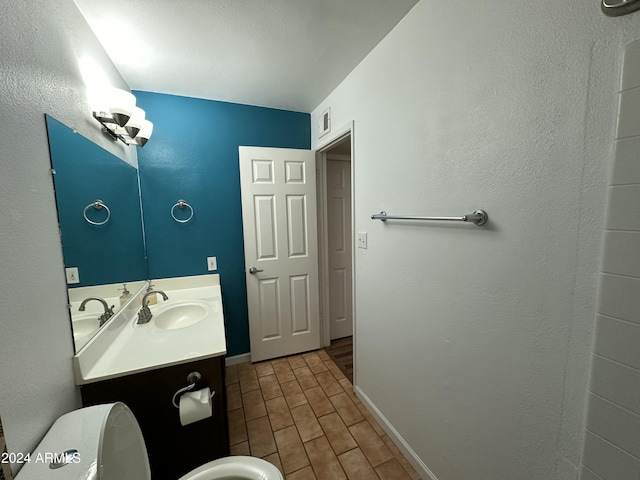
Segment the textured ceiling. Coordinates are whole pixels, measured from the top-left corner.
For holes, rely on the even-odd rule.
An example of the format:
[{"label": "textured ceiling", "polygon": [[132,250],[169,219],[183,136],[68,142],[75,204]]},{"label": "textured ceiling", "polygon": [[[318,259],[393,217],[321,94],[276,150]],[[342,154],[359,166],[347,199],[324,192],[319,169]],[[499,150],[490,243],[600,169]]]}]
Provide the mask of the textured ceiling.
[{"label": "textured ceiling", "polygon": [[137,0],[111,0],[107,2],[92,0],[75,0],[93,30],[127,83],[133,89],[212,99],[307,112],[312,111],[407,13],[419,0]]}]

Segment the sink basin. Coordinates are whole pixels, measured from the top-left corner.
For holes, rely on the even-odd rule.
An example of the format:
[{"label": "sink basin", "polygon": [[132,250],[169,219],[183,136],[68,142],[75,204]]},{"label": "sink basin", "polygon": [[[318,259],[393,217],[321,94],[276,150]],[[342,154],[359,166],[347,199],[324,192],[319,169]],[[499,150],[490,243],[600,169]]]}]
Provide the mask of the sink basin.
[{"label": "sink basin", "polygon": [[98,329],[100,327],[99,320],[100,313],[88,313],[83,315],[74,315],[72,321],[74,342],[77,349],[81,348],[92,336]]},{"label": "sink basin", "polygon": [[174,330],[189,327],[198,323],[204,319],[208,315],[210,307],[204,302],[192,301],[171,304],[154,313],[152,320],[157,327],[166,330]]}]

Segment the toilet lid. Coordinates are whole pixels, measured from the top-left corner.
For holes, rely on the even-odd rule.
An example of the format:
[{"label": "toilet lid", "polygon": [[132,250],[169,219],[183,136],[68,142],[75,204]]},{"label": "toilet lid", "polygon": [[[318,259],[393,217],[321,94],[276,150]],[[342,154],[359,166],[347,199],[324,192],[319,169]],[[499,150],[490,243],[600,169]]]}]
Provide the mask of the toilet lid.
[{"label": "toilet lid", "polygon": [[201,466],[182,477],[178,480],[213,480],[217,479],[234,480],[285,480],[278,468],[266,461],[255,457],[245,456],[232,456],[209,462]]}]

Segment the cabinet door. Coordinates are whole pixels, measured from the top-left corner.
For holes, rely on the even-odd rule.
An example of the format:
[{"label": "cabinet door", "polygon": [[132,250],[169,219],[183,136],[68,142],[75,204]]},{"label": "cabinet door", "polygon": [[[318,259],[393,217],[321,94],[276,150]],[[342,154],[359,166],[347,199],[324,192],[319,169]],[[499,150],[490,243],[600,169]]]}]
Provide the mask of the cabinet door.
[{"label": "cabinet door", "polygon": [[[175,480],[195,468],[209,461],[229,455],[229,445],[224,371],[224,359],[220,357],[163,368],[81,386],[83,405],[87,406],[119,401],[125,403],[135,415],[141,428],[149,455],[152,479],[157,480]],[[172,399],[175,392],[187,385],[187,374],[197,370],[203,377],[196,385],[195,389],[207,387],[216,392],[213,401],[213,416],[185,426],[180,425],[178,409],[173,406]]]}]

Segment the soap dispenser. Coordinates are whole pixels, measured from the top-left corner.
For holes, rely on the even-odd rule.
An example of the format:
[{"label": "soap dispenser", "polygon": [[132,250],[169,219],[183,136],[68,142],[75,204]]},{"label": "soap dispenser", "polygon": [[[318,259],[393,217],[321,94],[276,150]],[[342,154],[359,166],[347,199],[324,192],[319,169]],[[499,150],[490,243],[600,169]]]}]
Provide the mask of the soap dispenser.
[{"label": "soap dispenser", "polygon": [[[154,294],[148,296],[147,299],[147,304],[150,305],[155,305],[157,302],[157,294],[154,293]],[[146,290],[147,293],[151,292],[153,289],[154,285],[150,284]]]},{"label": "soap dispenser", "polygon": [[122,294],[119,298],[120,304],[120,306],[124,305],[131,297],[131,292],[127,289],[126,284],[123,284],[123,288],[117,290],[122,290]]}]

